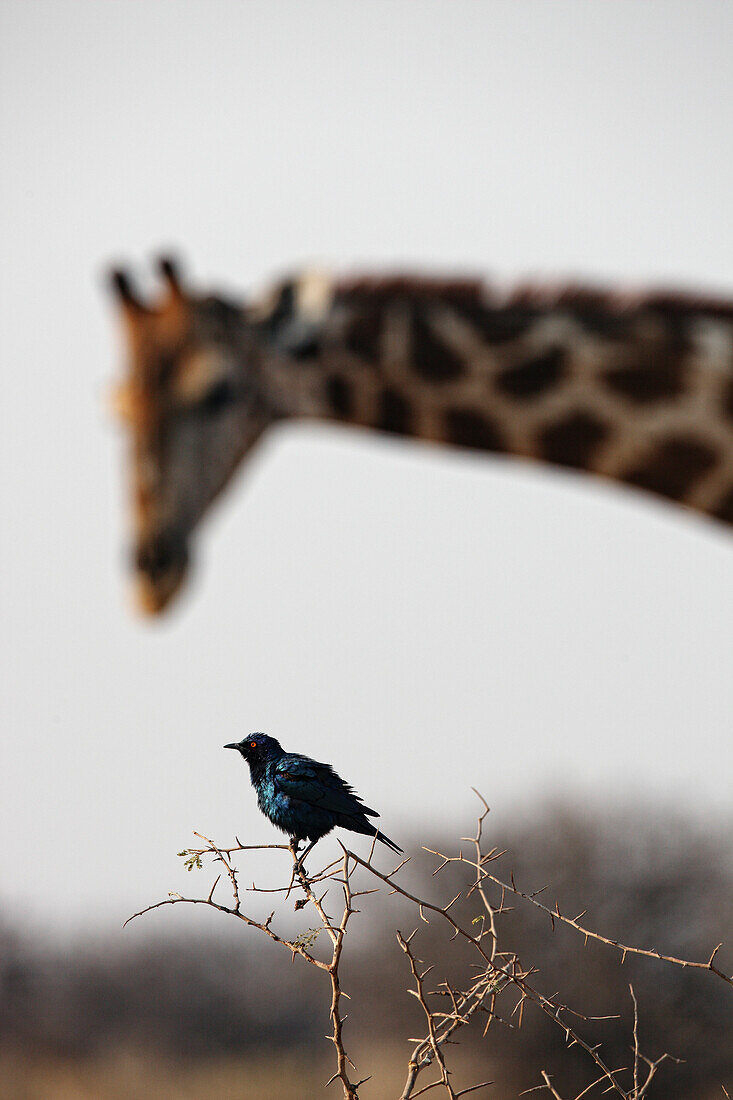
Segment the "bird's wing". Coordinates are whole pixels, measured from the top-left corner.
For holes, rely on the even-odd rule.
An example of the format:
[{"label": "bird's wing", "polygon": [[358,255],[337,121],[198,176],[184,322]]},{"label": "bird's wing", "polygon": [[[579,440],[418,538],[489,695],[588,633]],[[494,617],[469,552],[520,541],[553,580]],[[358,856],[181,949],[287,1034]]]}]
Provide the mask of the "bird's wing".
[{"label": "bird's wing", "polygon": [[274,780],[276,788],[283,793],[314,806],[336,813],[351,815],[355,813],[362,813],[372,816],[379,816],[375,811],[365,806],[349,785],[344,782],[333,770],[330,766],[296,754],[288,754],[279,760],[274,770]]}]

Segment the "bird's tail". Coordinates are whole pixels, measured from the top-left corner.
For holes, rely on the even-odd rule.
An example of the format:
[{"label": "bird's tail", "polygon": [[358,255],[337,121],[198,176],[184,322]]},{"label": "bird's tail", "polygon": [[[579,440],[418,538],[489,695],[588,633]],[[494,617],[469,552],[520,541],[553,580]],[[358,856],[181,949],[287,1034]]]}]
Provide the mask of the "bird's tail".
[{"label": "bird's tail", "polygon": [[374,833],[375,837],[382,843],[396,853],[401,854],[404,850],[378,829],[377,828]]},{"label": "bird's tail", "polygon": [[357,816],[352,816],[347,819],[342,818],[337,823],[343,827],[364,835],[374,837],[387,847],[396,853],[401,854],[404,850],[382,832],[366,817],[363,812]]}]

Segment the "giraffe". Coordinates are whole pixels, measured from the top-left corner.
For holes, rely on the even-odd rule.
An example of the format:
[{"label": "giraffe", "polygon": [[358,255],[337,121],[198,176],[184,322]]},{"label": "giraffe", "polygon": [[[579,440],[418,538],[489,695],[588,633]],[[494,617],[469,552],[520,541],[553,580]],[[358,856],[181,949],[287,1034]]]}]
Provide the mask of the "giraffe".
[{"label": "giraffe", "polygon": [[187,575],[192,537],[206,511],[268,426],[284,419],[314,417],[422,440],[554,464],[594,474],[646,490],[727,523],[733,523],[733,302],[671,292],[627,294],[579,286],[520,287],[502,294],[478,281],[404,276],[331,279],[312,273],[283,280],[261,301],[245,304],[186,290],[176,263],[165,257],[157,262],[165,292],[153,306],[144,303],[128,274],[118,269],[110,276],[127,335],[129,370],[116,392],[115,406],[130,428],[136,588],[141,609],[154,614],[168,607]]}]

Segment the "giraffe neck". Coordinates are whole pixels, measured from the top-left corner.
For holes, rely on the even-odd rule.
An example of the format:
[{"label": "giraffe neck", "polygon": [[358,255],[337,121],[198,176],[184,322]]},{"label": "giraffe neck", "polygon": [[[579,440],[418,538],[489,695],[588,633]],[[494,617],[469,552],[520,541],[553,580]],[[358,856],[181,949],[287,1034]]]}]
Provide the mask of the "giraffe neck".
[{"label": "giraffe neck", "polygon": [[632,300],[588,290],[568,289],[554,293],[521,291],[503,299],[492,298],[479,283],[393,279],[341,283],[317,316],[313,310],[299,310],[299,291],[289,284],[288,307],[274,311],[267,332],[265,373],[279,416],[328,419],[451,445],[522,457],[594,473],[648,490],[733,523],[733,304],[660,294]]}]

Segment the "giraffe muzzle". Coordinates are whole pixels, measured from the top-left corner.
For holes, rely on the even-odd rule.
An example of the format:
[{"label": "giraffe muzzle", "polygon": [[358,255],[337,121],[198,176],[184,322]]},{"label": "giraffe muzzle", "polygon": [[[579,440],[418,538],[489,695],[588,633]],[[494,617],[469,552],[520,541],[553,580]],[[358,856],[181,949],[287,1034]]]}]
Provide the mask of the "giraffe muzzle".
[{"label": "giraffe muzzle", "polygon": [[145,614],[154,615],[162,613],[178,591],[188,574],[190,558],[186,540],[168,531],[159,535],[146,538],[137,545],[134,555],[134,566],[136,601],[139,607]]}]

